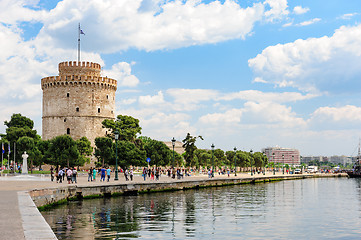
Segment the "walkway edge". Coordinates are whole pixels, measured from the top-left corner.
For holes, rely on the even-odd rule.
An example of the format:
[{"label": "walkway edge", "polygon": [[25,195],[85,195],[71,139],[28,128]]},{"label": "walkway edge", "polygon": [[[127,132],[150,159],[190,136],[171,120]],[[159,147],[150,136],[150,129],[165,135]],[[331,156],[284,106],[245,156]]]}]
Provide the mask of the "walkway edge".
[{"label": "walkway edge", "polygon": [[28,192],[24,191],[20,191],[22,192],[18,192],[18,197],[19,209],[22,221],[25,239],[28,240],[33,240],[38,239],[36,240],[47,239],[47,240],[54,239],[58,239],[44,218],[41,214],[33,201],[30,196]]}]

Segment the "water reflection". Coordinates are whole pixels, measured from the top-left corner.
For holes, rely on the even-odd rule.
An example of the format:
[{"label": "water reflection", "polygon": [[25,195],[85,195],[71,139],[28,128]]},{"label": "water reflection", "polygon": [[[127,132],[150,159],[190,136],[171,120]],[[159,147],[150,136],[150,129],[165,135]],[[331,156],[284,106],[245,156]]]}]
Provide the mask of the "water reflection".
[{"label": "water reflection", "polygon": [[213,188],[166,193],[160,193],[104,199],[87,200],[82,202],[74,202],[42,213],[59,239],[73,239],[77,238],[92,239],[164,238],[182,239],[186,238],[215,239],[223,238],[272,239],[305,239],[344,238],[346,235],[348,239],[358,236],[361,232],[360,211],[360,198],[361,184],[359,180],[352,179],[305,179],[307,180],[286,181],[274,183]]}]

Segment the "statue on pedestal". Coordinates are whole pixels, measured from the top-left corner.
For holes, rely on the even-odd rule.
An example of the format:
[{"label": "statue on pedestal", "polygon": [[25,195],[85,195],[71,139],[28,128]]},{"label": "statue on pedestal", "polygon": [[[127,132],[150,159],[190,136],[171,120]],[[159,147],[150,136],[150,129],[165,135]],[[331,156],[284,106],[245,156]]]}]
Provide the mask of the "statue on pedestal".
[{"label": "statue on pedestal", "polygon": [[22,156],[23,160],[22,169],[22,174],[28,174],[28,172],[27,159],[29,155],[26,153],[26,150]]}]

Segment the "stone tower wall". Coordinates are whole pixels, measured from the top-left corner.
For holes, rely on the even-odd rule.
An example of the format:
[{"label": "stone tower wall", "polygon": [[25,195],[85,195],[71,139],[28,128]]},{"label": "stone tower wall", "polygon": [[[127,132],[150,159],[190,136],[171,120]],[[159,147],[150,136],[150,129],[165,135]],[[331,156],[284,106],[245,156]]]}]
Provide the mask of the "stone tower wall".
[{"label": "stone tower wall", "polygon": [[43,115],[42,134],[44,140],[50,139],[56,136],[68,134],[74,139],[78,139],[85,136],[89,139],[94,147],[94,139],[100,136],[104,136],[106,130],[102,128],[101,122],[105,119],[114,119],[115,101],[115,94],[117,87],[117,81],[106,77],[100,77],[101,66],[97,63],[85,62],[63,62],[59,64],[59,76],[42,78],[41,82],[43,93]]}]

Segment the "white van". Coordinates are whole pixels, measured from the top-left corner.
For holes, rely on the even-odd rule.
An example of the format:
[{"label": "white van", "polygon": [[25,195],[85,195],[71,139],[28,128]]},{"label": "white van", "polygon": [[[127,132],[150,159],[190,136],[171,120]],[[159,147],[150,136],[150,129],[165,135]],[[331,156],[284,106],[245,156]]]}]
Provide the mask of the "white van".
[{"label": "white van", "polygon": [[318,171],[318,167],[316,166],[308,166],[307,171],[309,173],[317,173]]}]

